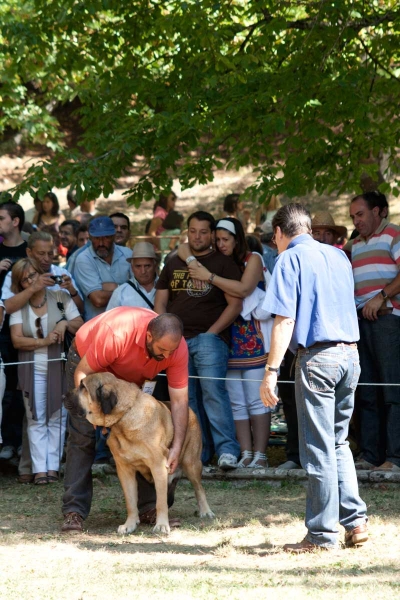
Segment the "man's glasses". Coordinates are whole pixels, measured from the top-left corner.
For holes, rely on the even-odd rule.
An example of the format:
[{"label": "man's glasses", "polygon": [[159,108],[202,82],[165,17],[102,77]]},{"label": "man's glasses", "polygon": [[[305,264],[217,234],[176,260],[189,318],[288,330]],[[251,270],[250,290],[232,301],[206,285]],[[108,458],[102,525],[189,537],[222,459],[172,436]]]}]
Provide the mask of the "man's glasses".
[{"label": "man's glasses", "polygon": [[36,271],[28,274],[25,278],[21,280],[21,284],[24,284],[34,280],[38,273]]},{"label": "man's glasses", "polygon": [[37,317],[35,320],[35,323],[37,336],[39,339],[43,339],[44,337],[44,335],[41,323],[41,317]]}]

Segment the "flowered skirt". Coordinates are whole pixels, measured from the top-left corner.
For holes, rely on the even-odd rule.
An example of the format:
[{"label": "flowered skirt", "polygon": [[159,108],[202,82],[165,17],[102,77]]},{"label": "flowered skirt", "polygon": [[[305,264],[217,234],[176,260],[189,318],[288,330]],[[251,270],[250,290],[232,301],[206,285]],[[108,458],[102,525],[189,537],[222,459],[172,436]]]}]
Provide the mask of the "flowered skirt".
[{"label": "flowered skirt", "polygon": [[256,319],[244,320],[240,315],[231,326],[231,341],[229,353],[228,370],[251,369],[255,369],[264,366],[267,362],[268,356],[265,352],[263,338],[259,323]]}]

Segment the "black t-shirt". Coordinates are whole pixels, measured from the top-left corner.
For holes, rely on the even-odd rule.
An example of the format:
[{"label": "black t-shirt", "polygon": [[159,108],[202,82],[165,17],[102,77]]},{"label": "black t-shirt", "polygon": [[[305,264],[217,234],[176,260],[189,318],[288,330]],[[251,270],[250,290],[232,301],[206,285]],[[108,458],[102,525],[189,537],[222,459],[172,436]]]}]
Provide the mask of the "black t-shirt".
[{"label": "black t-shirt", "polygon": [[[169,301],[167,307],[167,311],[178,315],[184,323],[184,338],[192,338],[207,331],[211,325],[215,323],[227,306],[224,292],[217,287],[203,281],[200,289],[195,289],[192,284],[185,261],[176,256],[168,261],[163,270],[156,285],[156,289],[169,289]],[[240,280],[242,275],[241,271],[232,258],[226,256],[213,250],[210,254],[195,258],[211,272],[228,279]],[[222,339],[229,344],[230,338],[230,327],[219,333]]]},{"label": "black t-shirt", "polygon": [[0,261],[6,259],[10,259],[12,263],[10,269],[6,271],[6,270],[0,272],[0,290],[2,289],[6,275],[11,269],[14,263],[18,260],[27,256],[26,250],[27,246],[27,242],[25,240],[23,243],[17,246],[7,246],[2,243],[0,245]]},{"label": "black t-shirt", "polygon": [[[26,250],[27,246],[27,242],[25,240],[23,243],[17,246],[6,246],[2,242],[0,245],[0,261],[6,259],[10,259],[12,263],[10,269],[6,270],[0,272],[0,291],[2,289],[6,275],[11,270],[14,263],[18,261],[18,260],[27,256]],[[0,335],[0,342],[4,342],[7,344],[11,344],[10,338],[9,319],[9,315],[6,315],[5,320]],[[2,355],[5,350],[2,346]],[[0,292],[0,298],[1,296],[1,291]]]}]

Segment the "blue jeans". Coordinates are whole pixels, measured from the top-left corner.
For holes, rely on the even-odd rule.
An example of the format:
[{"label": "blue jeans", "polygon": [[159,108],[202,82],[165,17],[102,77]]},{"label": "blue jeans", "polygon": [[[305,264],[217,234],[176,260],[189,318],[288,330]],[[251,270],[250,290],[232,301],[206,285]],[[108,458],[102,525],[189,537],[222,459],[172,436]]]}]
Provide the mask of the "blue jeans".
[{"label": "blue jeans", "polygon": [[299,444],[301,464],[308,474],[308,485],[305,523],[308,530],[307,538],[311,543],[324,547],[336,546],[338,534],[337,521],[348,531],[366,522],[366,506],[359,496],[357,478],[352,455],[347,441],[348,429],[354,406],[354,395],[360,372],[358,352],[356,346],[343,345],[298,350],[295,376],[296,402],[299,426]]},{"label": "blue jeans", "polygon": [[[358,390],[357,407],[360,422],[359,445],[362,457],[369,462],[377,466],[389,461],[400,467],[400,387],[386,387],[360,386]],[[360,383],[400,383],[400,316],[390,315],[379,316],[375,322],[360,318],[360,340],[359,345],[361,369]]]},{"label": "blue jeans", "polygon": [[[203,447],[202,458],[203,464],[207,464],[213,457],[215,452],[218,456],[224,453],[228,453],[238,457],[240,453],[240,447],[236,439],[235,428],[229,396],[223,379],[226,375],[229,349],[227,345],[217,334],[204,333],[187,340],[189,352],[189,375],[202,377],[199,379],[189,379],[189,405],[197,416],[201,427]],[[223,378],[221,380],[208,379],[211,377]]]}]

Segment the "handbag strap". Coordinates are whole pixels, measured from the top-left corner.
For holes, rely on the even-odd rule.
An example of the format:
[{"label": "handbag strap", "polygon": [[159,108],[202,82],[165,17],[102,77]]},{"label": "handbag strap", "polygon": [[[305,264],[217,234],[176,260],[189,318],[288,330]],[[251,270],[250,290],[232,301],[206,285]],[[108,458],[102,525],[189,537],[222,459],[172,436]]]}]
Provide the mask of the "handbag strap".
[{"label": "handbag strap", "polygon": [[64,305],[61,294],[59,290],[56,291],[57,301],[57,306],[63,318],[66,320],[66,314]]},{"label": "handbag strap", "polygon": [[128,280],[127,282],[142,298],[148,305],[152,310],[154,309],[154,305],[141,291],[131,280]]}]

